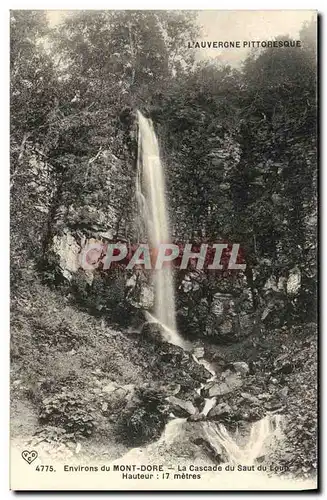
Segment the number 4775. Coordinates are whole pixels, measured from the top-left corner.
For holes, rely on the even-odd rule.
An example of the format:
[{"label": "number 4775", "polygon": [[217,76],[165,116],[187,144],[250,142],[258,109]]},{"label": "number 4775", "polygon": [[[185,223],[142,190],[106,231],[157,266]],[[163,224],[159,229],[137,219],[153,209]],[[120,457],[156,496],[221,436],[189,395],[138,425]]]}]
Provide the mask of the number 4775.
[{"label": "number 4775", "polygon": [[37,465],[36,467],[36,471],[47,472],[52,472],[54,471],[54,467],[51,465]]}]

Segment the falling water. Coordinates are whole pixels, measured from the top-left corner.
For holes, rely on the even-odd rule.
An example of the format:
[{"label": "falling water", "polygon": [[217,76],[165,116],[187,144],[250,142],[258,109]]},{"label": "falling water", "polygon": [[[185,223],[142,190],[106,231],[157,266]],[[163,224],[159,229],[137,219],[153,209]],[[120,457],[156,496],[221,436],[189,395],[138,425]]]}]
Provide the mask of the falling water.
[{"label": "falling water", "polygon": [[241,446],[237,441],[239,441],[229,433],[223,424],[218,424],[209,421],[203,422],[203,429],[206,436],[212,447],[213,447],[219,455],[222,447],[228,458],[228,463],[252,465],[256,459],[266,454],[267,450],[275,444],[274,441],[282,439],[281,415],[267,415],[262,419],[252,424],[249,438],[245,445]]},{"label": "falling water", "polygon": [[213,397],[211,398],[205,398],[205,404],[201,412],[202,415],[207,416],[211,409],[216,405],[217,399],[218,398]]},{"label": "falling water", "polygon": [[[139,125],[138,142],[138,163],[136,189],[136,193],[142,217],[145,221],[146,228],[149,242],[152,248],[157,248],[162,243],[170,243],[170,237],[168,215],[165,193],[165,183],[163,167],[160,159],[160,155],[158,143],[151,120],[146,118],[138,111],[138,121]],[[163,326],[164,334],[167,341],[176,345],[183,346],[183,341],[177,332],[176,323],[175,304],[175,300],[172,271],[168,266],[162,269],[154,271],[155,299],[155,320]]]}]

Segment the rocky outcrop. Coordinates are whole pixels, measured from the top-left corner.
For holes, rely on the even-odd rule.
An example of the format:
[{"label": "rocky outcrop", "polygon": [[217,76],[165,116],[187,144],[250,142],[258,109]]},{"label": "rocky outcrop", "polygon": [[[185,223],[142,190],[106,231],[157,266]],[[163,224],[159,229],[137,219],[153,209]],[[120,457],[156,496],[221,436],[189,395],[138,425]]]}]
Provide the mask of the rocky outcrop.
[{"label": "rocky outcrop", "polygon": [[210,275],[210,272],[202,270],[192,270],[185,273],[180,282],[177,295],[178,304],[177,313],[177,321],[180,330],[185,332],[188,336],[204,336],[212,338],[215,342],[224,344],[235,342],[248,335],[253,330],[254,320],[252,312],[252,296],[242,272],[239,276],[232,276],[224,279]]},{"label": "rocky outcrop", "polygon": [[76,273],[80,266],[79,257],[81,247],[73,236],[69,231],[65,231],[63,235],[55,235],[53,239],[53,244],[52,249],[53,253],[57,256],[58,260],[59,271],[65,279],[71,280],[73,274]]}]

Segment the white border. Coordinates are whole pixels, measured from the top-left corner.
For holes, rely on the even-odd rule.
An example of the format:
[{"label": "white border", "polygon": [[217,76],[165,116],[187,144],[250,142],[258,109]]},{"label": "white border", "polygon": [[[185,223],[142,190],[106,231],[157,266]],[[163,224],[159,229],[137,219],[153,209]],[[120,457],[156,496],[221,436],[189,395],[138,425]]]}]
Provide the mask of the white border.
[{"label": "white border", "polygon": [[77,0],[66,2],[63,0],[36,0],[32,1],[20,0],[4,3],[6,9],[28,9],[59,10],[104,9],[117,9],[121,10],[128,9],[136,10],[141,9],[147,9],[172,10],[176,9],[193,10],[309,10],[316,9],[322,12],[324,9],[324,0],[318,0],[315,2],[310,2],[302,0],[295,1],[287,0],[277,0],[269,2],[263,2],[259,0],[252,0],[245,2],[241,0],[230,0],[226,2],[217,2],[210,0],[204,0],[200,2],[195,0],[158,0],[155,2],[148,0],[140,0],[136,2],[131,0],[112,0],[108,1],[102,0],[95,0],[91,2],[84,0]]},{"label": "white border", "polygon": [[[3,340],[1,352],[1,377],[2,407],[1,432],[3,437],[1,451],[1,488],[4,498],[9,498],[13,494],[8,491],[9,476],[8,465],[8,455],[9,443],[8,436],[9,420],[8,415],[9,403],[9,362],[8,358],[9,334],[9,235],[8,231],[9,223],[9,197],[8,193],[9,179],[9,155],[8,151],[9,137],[9,53],[8,49],[9,41],[9,9],[42,9],[46,10],[73,9],[158,9],[166,10],[173,9],[202,10],[208,9],[233,10],[275,10],[282,9],[305,10],[316,9],[323,15],[326,11],[326,0],[311,2],[299,0],[295,1],[278,0],[266,2],[255,0],[244,2],[240,0],[230,0],[226,2],[183,0],[160,0],[156,2],[145,0],[134,2],[130,0],[95,0],[91,2],[83,0],[76,1],[50,0],[19,1],[4,2],[0,6],[1,39],[0,50],[2,66],[1,81],[2,85],[1,100],[1,117],[2,121],[1,140],[2,164],[0,170],[0,202],[1,206],[0,233],[3,240],[0,259],[1,265],[1,321]],[[321,216],[322,241],[321,256],[326,248],[327,233],[326,229],[327,221],[326,207],[322,206]],[[321,41],[320,51],[324,54],[320,59],[322,80],[326,87],[326,35]],[[327,194],[327,176],[322,174],[325,167],[325,155],[321,154],[321,202]],[[321,325],[321,345],[320,360],[323,368],[325,364],[323,348],[324,321]],[[321,261],[322,279],[321,291],[326,289],[327,270]],[[320,141],[323,154],[323,147],[327,144],[326,129],[322,127]],[[321,478],[327,477],[327,463],[325,459],[322,464]],[[326,117],[326,102],[324,98],[321,102],[323,108],[321,118],[323,122]],[[319,450],[327,450],[325,433]],[[271,494],[269,498],[287,498],[287,494]],[[121,495],[116,495],[109,493],[111,497],[124,498],[133,496],[131,494]],[[31,496],[39,499],[48,497],[45,493]],[[229,498],[235,495],[218,493],[220,498]],[[324,299],[321,305],[321,311],[325,311],[327,305]],[[204,494],[192,494],[193,498],[204,498]],[[326,369],[323,374],[322,387],[326,381]],[[181,498],[175,494],[168,494],[172,498]],[[322,410],[326,410],[326,400],[324,400]],[[69,498],[68,494],[59,494],[63,498]],[[91,492],[86,495],[92,496]]]}]

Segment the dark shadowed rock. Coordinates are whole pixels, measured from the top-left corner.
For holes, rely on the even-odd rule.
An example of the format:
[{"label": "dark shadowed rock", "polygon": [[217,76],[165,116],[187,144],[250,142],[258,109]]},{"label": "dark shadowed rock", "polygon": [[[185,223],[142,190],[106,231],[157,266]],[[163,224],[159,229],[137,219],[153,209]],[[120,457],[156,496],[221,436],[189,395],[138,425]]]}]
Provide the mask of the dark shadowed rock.
[{"label": "dark shadowed rock", "polygon": [[278,366],[275,370],[275,373],[289,374],[292,373],[293,369],[293,364],[289,361],[284,361],[283,363]]},{"label": "dark shadowed rock", "polygon": [[232,412],[232,410],[228,403],[219,403],[218,405],[211,410],[208,414],[208,419],[217,420],[218,420],[222,417],[230,416]]},{"label": "dark shadowed rock", "polygon": [[279,409],[283,406],[282,402],[278,399],[274,398],[268,402],[266,402],[264,406],[266,410],[270,411],[274,411]]},{"label": "dark shadowed rock", "polygon": [[177,417],[187,417],[196,413],[196,410],[194,406],[191,401],[185,401],[174,396],[169,396],[167,399],[170,405],[171,410],[175,415]]},{"label": "dark shadowed rock", "polygon": [[141,335],[142,337],[148,339],[146,340],[152,341],[156,343],[160,343],[165,342],[163,334],[164,334],[164,330],[159,323],[151,322],[146,322],[143,326],[143,327],[141,331]]},{"label": "dark shadowed rock", "polygon": [[206,420],[206,416],[201,413],[196,413],[192,415],[191,414],[188,418],[188,421],[197,422]]}]

